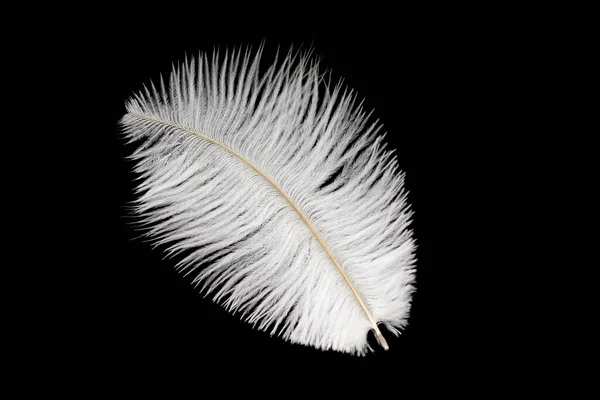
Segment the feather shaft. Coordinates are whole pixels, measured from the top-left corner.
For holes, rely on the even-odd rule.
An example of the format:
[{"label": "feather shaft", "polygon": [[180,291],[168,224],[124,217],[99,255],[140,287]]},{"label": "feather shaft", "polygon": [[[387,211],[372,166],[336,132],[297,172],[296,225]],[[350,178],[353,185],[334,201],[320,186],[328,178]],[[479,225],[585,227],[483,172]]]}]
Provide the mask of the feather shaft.
[{"label": "feather shaft", "polygon": [[297,213],[315,237],[335,265],[349,287],[368,319],[371,325],[378,343],[385,350],[389,349],[387,342],[378,327],[376,322],[364,302],[360,295],[343,269],[334,256],[310,222],[301,211],[287,195],[283,192],[279,186],[246,158],[231,148],[220,142],[189,128],[179,124],[163,120],[147,115],[132,113],[128,113],[128,116],[148,122],[167,126],[178,129],[201,138],[204,140],[219,146],[225,150],[236,156],[242,161],[252,168],[273,186]]}]

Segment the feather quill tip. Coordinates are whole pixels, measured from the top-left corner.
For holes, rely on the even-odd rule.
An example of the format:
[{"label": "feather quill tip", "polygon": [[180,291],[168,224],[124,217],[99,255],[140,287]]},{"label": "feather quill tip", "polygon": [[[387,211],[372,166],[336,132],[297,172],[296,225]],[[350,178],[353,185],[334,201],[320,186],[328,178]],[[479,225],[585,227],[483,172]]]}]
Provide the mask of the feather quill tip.
[{"label": "feather quill tip", "polygon": [[389,350],[389,347],[387,342],[381,332],[377,329],[376,334],[376,338],[379,344],[385,351]]}]

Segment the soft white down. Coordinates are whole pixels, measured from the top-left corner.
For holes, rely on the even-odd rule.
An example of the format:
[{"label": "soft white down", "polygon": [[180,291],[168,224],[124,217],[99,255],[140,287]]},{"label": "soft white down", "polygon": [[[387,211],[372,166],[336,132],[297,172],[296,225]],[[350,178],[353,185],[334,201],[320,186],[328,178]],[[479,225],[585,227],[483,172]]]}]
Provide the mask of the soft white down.
[{"label": "soft white down", "polygon": [[134,208],[151,238],[166,248],[169,255],[179,255],[178,269],[193,275],[201,291],[257,328],[295,343],[363,355],[369,348],[366,336],[375,323],[385,324],[395,334],[406,325],[414,281],[415,244],[409,227],[411,215],[403,188],[404,178],[391,151],[386,151],[378,122],[369,122],[369,116],[356,101],[356,95],[339,85],[333,86],[319,73],[317,64],[310,55],[289,54],[260,74],[261,48],[256,53],[237,51],[209,57],[203,54],[174,68],[168,84],[152,85],[126,102],[127,113],[121,121],[125,136],[140,144],[132,156],[141,179]]}]

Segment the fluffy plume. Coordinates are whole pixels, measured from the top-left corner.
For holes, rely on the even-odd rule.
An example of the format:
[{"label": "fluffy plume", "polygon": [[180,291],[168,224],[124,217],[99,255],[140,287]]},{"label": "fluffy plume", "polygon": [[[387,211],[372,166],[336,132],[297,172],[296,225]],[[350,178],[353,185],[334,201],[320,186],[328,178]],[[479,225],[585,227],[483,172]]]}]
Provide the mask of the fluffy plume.
[{"label": "fluffy plume", "polygon": [[171,255],[179,255],[178,269],[195,277],[194,281],[203,293],[257,328],[291,341],[319,348],[361,354],[370,349],[366,336],[371,328],[384,348],[388,348],[376,324],[383,323],[396,335],[407,321],[414,278],[414,242],[409,226],[411,216],[395,156],[385,148],[378,122],[372,123],[361,105],[356,104],[356,95],[339,85],[332,86],[319,72],[317,64],[309,54],[289,54],[260,74],[261,48],[255,54],[246,50],[210,56],[203,54],[174,68],[168,83],[152,84],[126,103],[127,114],[121,119],[124,134],[139,145],[132,155],[141,178],[134,207],[149,235]]}]

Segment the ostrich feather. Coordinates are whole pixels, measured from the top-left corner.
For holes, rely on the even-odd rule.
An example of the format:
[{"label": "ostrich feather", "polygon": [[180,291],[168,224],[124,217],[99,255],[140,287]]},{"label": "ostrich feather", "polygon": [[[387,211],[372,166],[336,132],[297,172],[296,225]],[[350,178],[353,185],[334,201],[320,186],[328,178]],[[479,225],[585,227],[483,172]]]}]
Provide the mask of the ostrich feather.
[{"label": "ostrich feather", "polygon": [[205,294],[258,329],[296,343],[362,355],[371,349],[366,339],[371,328],[380,344],[387,350],[387,344],[377,324],[383,324],[396,335],[406,325],[414,283],[415,243],[409,228],[412,216],[403,187],[404,176],[392,151],[386,150],[379,122],[370,122],[370,116],[356,100],[356,94],[339,84],[333,86],[319,71],[318,63],[308,54],[289,53],[274,63],[262,74],[260,70],[262,47],[255,53],[240,50],[209,56],[203,53],[174,67],[168,83],[151,84],[128,100],[121,123],[125,137],[139,145],[132,154],[140,180],[133,207],[150,238],[166,248],[167,255],[179,255],[178,269],[193,276],[195,285]]}]

